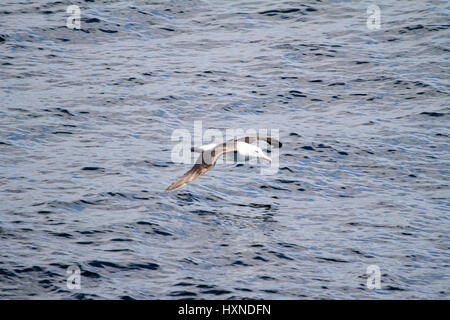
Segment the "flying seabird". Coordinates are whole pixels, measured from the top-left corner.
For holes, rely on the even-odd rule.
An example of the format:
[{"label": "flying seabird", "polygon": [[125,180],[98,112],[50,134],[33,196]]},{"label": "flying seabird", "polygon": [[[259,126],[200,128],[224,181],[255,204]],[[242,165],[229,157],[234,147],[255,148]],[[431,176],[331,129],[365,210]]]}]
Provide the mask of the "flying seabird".
[{"label": "flying seabird", "polygon": [[182,187],[187,184],[194,181],[214,167],[217,160],[223,154],[230,152],[237,152],[242,155],[245,156],[259,157],[272,163],[272,159],[265,154],[258,146],[250,144],[259,140],[264,140],[273,146],[280,148],[283,144],[279,141],[270,137],[265,137],[254,136],[248,137],[230,140],[219,144],[211,144],[198,147],[192,147],[191,152],[201,152],[194,166],[179,179],[170,185],[165,191],[169,192]]}]

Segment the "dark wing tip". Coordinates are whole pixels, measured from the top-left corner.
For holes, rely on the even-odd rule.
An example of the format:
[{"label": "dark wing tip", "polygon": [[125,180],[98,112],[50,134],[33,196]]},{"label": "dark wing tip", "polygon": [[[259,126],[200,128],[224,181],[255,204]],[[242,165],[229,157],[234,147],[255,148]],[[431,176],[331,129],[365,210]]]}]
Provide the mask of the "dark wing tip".
[{"label": "dark wing tip", "polygon": [[278,140],[273,138],[268,137],[267,140],[268,143],[276,147],[281,148],[283,144]]},{"label": "dark wing tip", "polygon": [[166,188],[165,191],[165,192],[169,192],[173,190],[171,187],[172,186],[170,186]]},{"label": "dark wing tip", "polygon": [[173,183],[168,187],[165,190],[165,192],[169,192],[177,189],[180,188],[186,184],[188,183],[184,183],[183,178],[181,178],[179,179]]},{"label": "dark wing tip", "polygon": [[[164,191],[169,192],[182,187],[189,183],[193,182],[212,168],[214,167],[214,163],[213,165],[208,165],[204,164],[196,163],[193,167],[180,178],[169,186],[169,187]],[[202,153],[197,161],[203,161],[203,155]]]}]

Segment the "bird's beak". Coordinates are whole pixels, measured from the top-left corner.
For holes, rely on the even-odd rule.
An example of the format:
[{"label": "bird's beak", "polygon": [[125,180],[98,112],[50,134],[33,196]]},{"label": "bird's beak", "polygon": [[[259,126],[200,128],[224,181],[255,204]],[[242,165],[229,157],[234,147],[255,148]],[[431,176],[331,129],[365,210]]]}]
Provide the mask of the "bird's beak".
[{"label": "bird's beak", "polygon": [[264,158],[262,159],[269,161],[271,163],[272,163],[272,159],[266,155],[264,154],[260,156],[262,157],[260,158]]}]

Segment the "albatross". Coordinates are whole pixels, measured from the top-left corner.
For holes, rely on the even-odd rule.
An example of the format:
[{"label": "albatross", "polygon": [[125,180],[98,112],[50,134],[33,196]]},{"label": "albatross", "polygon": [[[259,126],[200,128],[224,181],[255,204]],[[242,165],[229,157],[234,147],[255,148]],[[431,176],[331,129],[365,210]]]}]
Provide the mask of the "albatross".
[{"label": "albatross", "polygon": [[169,186],[165,191],[168,192],[178,189],[196,180],[214,167],[218,158],[222,155],[229,152],[237,152],[242,155],[248,157],[259,157],[272,163],[272,159],[265,154],[258,146],[250,144],[259,140],[263,140],[272,146],[280,148],[283,144],[281,142],[271,137],[267,137],[253,136],[230,140],[219,144],[211,144],[198,147],[192,147],[191,152],[201,152],[193,167],[180,178]]}]

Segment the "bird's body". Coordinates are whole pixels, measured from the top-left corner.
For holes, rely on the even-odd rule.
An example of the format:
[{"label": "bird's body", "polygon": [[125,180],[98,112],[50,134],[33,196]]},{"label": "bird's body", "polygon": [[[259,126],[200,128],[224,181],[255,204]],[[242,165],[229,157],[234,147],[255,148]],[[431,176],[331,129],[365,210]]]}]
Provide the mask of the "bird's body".
[{"label": "bird's body", "polygon": [[270,137],[262,137],[256,136],[254,137],[247,137],[239,139],[230,140],[220,144],[212,144],[191,148],[192,152],[196,151],[201,153],[193,167],[179,179],[169,186],[165,191],[168,192],[180,188],[189,183],[194,181],[214,167],[217,160],[223,154],[230,152],[237,152],[244,156],[255,157],[259,157],[272,163],[272,159],[265,155],[262,149],[250,143],[260,140],[264,140],[270,144],[280,148],[282,145],[279,141]]}]

